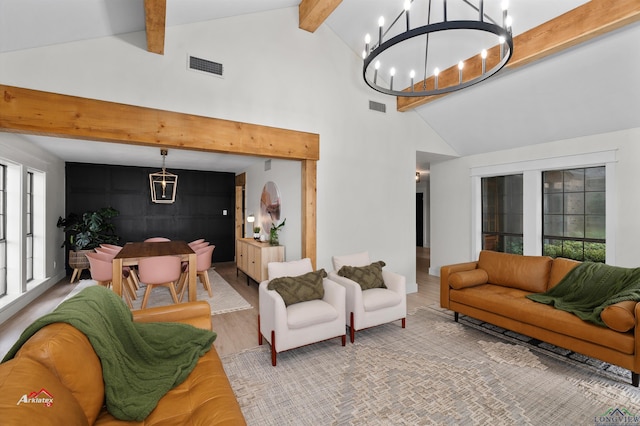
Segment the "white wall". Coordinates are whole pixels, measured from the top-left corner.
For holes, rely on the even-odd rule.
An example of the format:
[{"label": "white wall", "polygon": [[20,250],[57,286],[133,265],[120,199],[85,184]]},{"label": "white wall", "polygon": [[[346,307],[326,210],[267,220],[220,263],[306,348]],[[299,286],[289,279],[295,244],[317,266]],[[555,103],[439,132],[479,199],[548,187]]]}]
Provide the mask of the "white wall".
[{"label": "white wall", "polygon": [[640,223],[637,218],[640,207],[640,199],[637,195],[637,188],[640,181],[640,128],[528,146],[523,148],[465,157],[431,165],[431,172],[431,228],[432,232],[431,245],[431,273],[438,275],[440,267],[448,264],[473,260],[472,255],[472,189],[470,173],[471,168],[521,162],[527,160],[539,160],[607,151],[612,150],[616,151],[614,194],[616,200],[612,210],[607,215],[613,214],[615,262],[618,266],[633,267],[640,267]]},{"label": "white wall", "polygon": [[[302,248],[301,233],[302,227],[301,220],[301,190],[301,163],[297,161],[274,160],[271,163],[270,170],[265,171],[264,163],[257,164],[246,171],[245,201],[247,215],[254,214],[257,224],[261,224],[261,208],[260,203],[262,191],[267,182],[272,181],[277,185],[281,198],[281,220],[286,219],[286,223],[279,233],[280,244],[285,246],[285,254],[286,260],[295,260],[301,258]],[[269,237],[269,228],[265,229],[260,225],[256,225],[261,227],[261,233]]]},{"label": "white wall", "polygon": [[[33,283],[28,284],[30,289],[35,287],[34,291],[24,294],[20,294],[15,290],[25,287],[24,267],[20,263],[20,253],[25,257],[25,248],[22,242],[23,228],[16,230],[14,225],[10,231],[16,235],[8,248],[9,262],[8,266],[11,281],[7,284],[13,291],[0,300],[0,323],[16,313],[23,307],[65,276],[65,254],[64,249],[60,247],[64,239],[63,233],[56,225],[59,216],[64,216],[65,187],[64,182],[64,162],[27,141],[23,135],[0,133],[0,162],[8,165],[17,171],[16,175],[26,176],[27,171],[31,170],[44,173],[45,179],[45,214],[43,220],[46,225],[43,237],[44,252],[41,259],[33,259],[42,263],[33,268],[42,271],[44,276],[35,276]],[[19,194],[17,199],[12,198],[15,202],[19,202]]]},{"label": "white wall", "polygon": [[[331,257],[367,249],[374,260],[384,259],[389,269],[406,275],[409,291],[415,291],[415,149],[446,155],[456,155],[414,112],[400,113],[395,111],[395,99],[372,91],[361,81],[361,60],[324,24],[313,34],[298,29],[298,9],[294,8],[167,28],[164,57],[146,52],[144,32],[9,53],[0,55],[0,81],[4,84],[271,126],[320,134],[320,157],[317,180],[317,267],[331,270]],[[187,53],[225,64],[225,77],[221,79],[186,70]],[[297,223],[287,219],[287,228],[282,235],[288,245],[287,258],[294,259]],[[387,114],[367,110],[369,100],[386,103]],[[262,186],[264,181],[248,184]]]}]

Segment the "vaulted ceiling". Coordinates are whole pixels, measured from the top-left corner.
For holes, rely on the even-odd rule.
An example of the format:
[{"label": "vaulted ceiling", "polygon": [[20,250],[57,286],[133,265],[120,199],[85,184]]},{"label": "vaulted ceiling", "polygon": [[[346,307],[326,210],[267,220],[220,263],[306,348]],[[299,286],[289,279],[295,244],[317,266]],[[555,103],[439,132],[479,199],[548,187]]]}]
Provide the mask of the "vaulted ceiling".
[{"label": "vaulted ceiling", "polygon": [[[562,0],[511,0],[510,14],[515,18],[513,28],[516,41],[515,51],[531,48],[531,41],[523,38],[537,27],[547,25],[534,41],[547,37],[566,37],[561,50],[545,44],[549,50],[532,61],[525,60],[483,83],[434,101],[402,107],[413,110],[462,156],[631,128],[640,127],[640,58],[637,53],[640,36],[640,3],[636,0]],[[59,0],[50,3],[36,0],[0,0],[0,53],[10,51],[139,31],[147,30],[149,50],[162,54],[164,27],[300,5],[300,0]],[[357,56],[363,47],[363,36],[380,14],[396,15],[404,2],[400,0],[303,0],[300,13],[331,28]],[[77,147],[81,142],[70,141],[57,145],[59,156],[70,161],[82,161],[81,156],[90,154]],[[225,158],[229,171],[244,167],[248,158]],[[193,166],[198,158],[181,158],[181,153],[172,159],[173,167],[181,168],[181,164]],[[112,155],[121,160],[122,152],[111,154],[111,144],[104,144],[104,159]],[[501,0],[485,0],[486,8],[497,7]],[[396,108],[396,99],[388,96],[387,108]],[[91,155],[95,156],[98,146],[92,144]],[[450,7],[457,7],[455,1],[449,1]],[[164,22],[158,19],[164,14]]]}]

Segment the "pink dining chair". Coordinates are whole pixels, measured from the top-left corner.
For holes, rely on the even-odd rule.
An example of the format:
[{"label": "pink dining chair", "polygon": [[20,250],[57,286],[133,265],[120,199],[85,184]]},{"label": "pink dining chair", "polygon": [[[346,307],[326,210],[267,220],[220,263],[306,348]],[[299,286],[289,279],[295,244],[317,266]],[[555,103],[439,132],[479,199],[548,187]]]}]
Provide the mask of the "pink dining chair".
[{"label": "pink dining chair", "polygon": [[201,242],[196,244],[193,244],[189,243],[189,247],[195,252],[196,252],[201,249],[210,245],[210,243],[206,241]]},{"label": "pink dining chair", "polygon": [[[197,258],[196,267],[197,275],[210,297],[214,296],[213,295],[212,289],[208,275],[208,271],[212,263],[212,254],[215,248],[215,245],[209,245],[196,250],[195,249]],[[182,300],[186,289],[188,286],[186,280],[188,273],[188,263],[183,269],[180,278],[178,286],[180,294],[179,300]]]},{"label": "pink dining chair", "polygon": [[[101,244],[99,248],[95,248],[96,252],[108,252],[113,253],[114,256],[121,251],[123,247],[121,246],[110,244]],[[136,292],[139,288],[139,281],[137,275],[136,268],[132,266],[130,267],[125,267],[129,272]],[[137,297],[134,291],[134,295],[133,299],[135,300]]]},{"label": "pink dining chair", "polygon": [[202,239],[198,239],[190,242],[188,244],[191,248],[194,245],[198,245],[206,241],[204,240],[206,239],[200,238]]},{"label": "pink dining chair", "polygon": [[[91,277],[100,285],[109,288],[111,285],[113,278],[113,271],[112,258],[110,255],[102,253],[87,253],[86,256],[89,260]],[[128,272],[123,269],[123,283],[127,283],[123,292],[125,300],[130,309],[133,308],[131,299],[133,291],[130,285],[130,276]]]},{"label": "pink dining chair", "polygon": [[[130,295],[133,300],[137,300],[137,295],[136,293],[139,288],[138,278],[135,270],[128,266],[124,266],[123,269],[123,275],[128,277],[126,284],[131,287]],[[121,249],[122,248],[116,249],[104,246],[95,248],[96,253],[103,254],[108,257],[111,262]]]},{"label": "pink dining chair", "polygon": [[142,310],[146,307],[150,294],[153,288],[162,286],[168,288],[175,304],[179,303],[176,290],[175,283],[179,280],[181,273],[181,261],[180,257],[174,256],[155,256],[153,257],[141,258],[138,263],[138,279],[147,286],[143,298],[141,306]]},{"label": "pink dining chair", "polygon": [[162,237],[152,237],[144,240],[144,242],[167,242],[172,241],[168,238]]},{"label": "pink dining chair", "polygon": [[115,250],[104,247],[97,247],[96,249],[95,247],[95,252],[98,253],[110,256],[113,259],[117,253]]}]

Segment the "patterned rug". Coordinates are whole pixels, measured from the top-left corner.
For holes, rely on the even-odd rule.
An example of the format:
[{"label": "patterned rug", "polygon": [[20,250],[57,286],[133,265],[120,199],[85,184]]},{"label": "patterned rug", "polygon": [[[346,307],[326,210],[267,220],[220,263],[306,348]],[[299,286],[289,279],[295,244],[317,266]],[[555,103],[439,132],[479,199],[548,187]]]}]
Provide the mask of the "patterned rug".
[{"label": "patterned rug", "polygon": [[453,314],[434,306],[417,309],[408,316],[406,330],[397,322],[358,332],[355,343],[342,347],[338,338],[278,354],[278,367],[271,367],[268,344],[222,358],[224,367],[249,425],[429,425],[433,424],[558,425],[599,424],[605,413],[640,414],[640,390],[601,370],[569,358],[560,359],[543,351],[512,343],[501,337],[453,321]]},{"label": "patterned rug", "polygon": [[[206,300],[211,306],[211,314],[214,315],[248,309],[253,307],[216,272],[212,267],[208,272],[209,278],[212,288],[213,297],[210,298],[207,291],[198,279],[197,284],[197,300]],[[168,288],[162,287],[153,288],[146,307],[162,306],[174,303],[173,302]],[[145,289],[142,285],[137,294],[138,298],[133,301],[133,309],[139,309]],[[188,294],[186,291],[182,302],[188,301]]]},{"label": "patterned rug", "polygon": [[[211,314],[214,315],[248,309],[253,307],[228,283],[212,268],[208,272],[210,281],[212,288],[213,297],[210,298],[207,292],[199,281],[197,283],[197,300],[206,300],[211,306]],[[148,300],[147,307],[161,306],[168,305],[173,303],[169,290],[164,287],[158,287],[153,289]],[[137,293],[137,299],[132,301],[133,309],[140,309],[144,292],[147,287],[141,286]],[[88,285],[96,285],[96,282],[92,280],[82,280],[78,285],[67,297],[67,298],[72,296]],[[185,293],[183,302],[188,300],[188,293]]]},{"label": "patterned rug", "polygon": [[627,369],[614,365],[550,344],[528,336],[523,335],[465,315],[460,315],[459,321],[463,324],[500,337],[510,343],[523,345],[533,351],[542,352],[548,356],[555,357],[559,359],[568,358],[578,362],[587,364],[592,367],[601,371],[602,374],[608,375],[614,380],[631,383],[631,372]]}]

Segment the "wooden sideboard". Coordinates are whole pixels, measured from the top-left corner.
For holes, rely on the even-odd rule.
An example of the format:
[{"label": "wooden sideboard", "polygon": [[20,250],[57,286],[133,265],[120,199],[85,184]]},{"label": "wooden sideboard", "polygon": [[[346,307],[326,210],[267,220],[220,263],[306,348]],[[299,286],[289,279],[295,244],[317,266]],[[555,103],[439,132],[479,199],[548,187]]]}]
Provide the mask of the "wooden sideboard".
[{"label": "wooden sideboard", "polygon": [[251,238],[236,239],[236,259],[237,271],[241,271],[247,275],[247,284],[250,278],[259,283],[268,279],[267,266],[269,262],[283,262],[285,259],[285,247],[281,245],[276,246],[272,246],[267,242],[260,242]]}]

